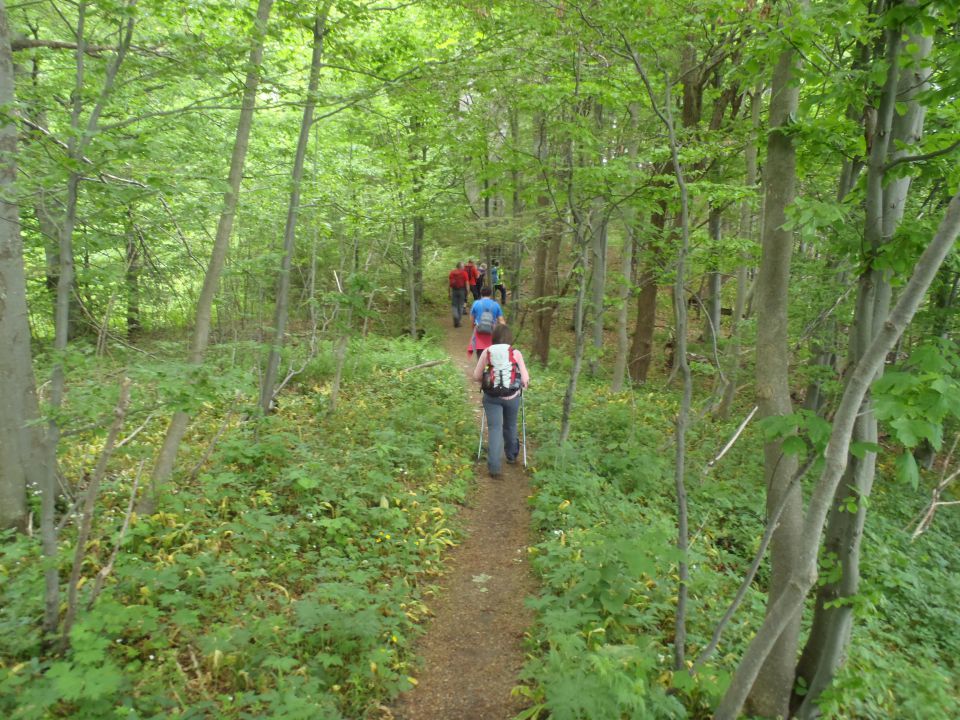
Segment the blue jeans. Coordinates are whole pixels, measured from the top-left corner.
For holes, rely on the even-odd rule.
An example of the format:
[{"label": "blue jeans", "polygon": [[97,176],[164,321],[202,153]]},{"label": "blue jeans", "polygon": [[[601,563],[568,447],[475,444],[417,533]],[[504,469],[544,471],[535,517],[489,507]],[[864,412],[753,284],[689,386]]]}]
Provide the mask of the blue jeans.
[{"label": "blue jeans", "polygon": [[451,305],[453,321],[456,327],[460,326],[463,314],[463,310],[466,299],[466,287],[462,288],[451,288]]},{"label": "blue jeans", "polygon": [[517,435],[517,420],[520,404],[520,396],[509,399],[488,396],[484,392],[483,397],[483,406],[488,426],[488,469],[490,473],[499,473],[501,469],[501,456],[506,448],[507,459],[511,461],[515,460],[519,452],[519,443]]}]

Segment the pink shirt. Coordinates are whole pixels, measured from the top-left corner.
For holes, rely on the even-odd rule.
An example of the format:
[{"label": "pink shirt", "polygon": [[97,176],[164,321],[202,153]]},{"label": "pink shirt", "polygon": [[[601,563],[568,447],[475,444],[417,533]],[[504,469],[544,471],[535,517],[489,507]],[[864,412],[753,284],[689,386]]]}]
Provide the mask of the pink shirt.
[{"label": "pink shirt", "polygon": [[[513,351],[514,359],[519,369],[522,388],[527,388],[529,384],[529,375],[525,365],[523,357],[520,351],[515,348]],[[477,382],[481,381],[486,367],[489,363],[489,349],[484,349],[473,372],[473,379]],[[518,396],[519,392],[510,396],[502,399],[511,399]]]}]

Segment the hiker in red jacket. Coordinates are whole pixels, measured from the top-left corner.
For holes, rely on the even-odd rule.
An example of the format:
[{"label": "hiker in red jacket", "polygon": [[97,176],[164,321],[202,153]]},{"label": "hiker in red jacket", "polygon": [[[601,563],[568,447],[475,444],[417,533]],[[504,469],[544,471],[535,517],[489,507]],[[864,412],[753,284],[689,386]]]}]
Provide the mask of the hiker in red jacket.
[{"label": "hiker in red jacket", "polygon": [[458,262],[456,266],[449,274],[449,295],[451,303],[454,327],[460,327],[461,321],[465,308],[468,279],[467,274],[463,268],[463,264]]},{"label": "hiker in red jacket", "polygon": [[467,275],[468,282],[474,301],[479,300],[480,298],[480,292],[477,286],[477,281],[479,277],[478,269],[473,263],[472,259],[468,259],[464,269]]}]

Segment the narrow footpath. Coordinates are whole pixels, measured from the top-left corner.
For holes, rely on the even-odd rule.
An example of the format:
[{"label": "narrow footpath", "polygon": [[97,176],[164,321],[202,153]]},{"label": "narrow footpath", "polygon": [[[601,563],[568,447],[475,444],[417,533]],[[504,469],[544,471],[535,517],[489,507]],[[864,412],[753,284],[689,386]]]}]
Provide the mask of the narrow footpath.
[{"label": "narrow footpath", "polygon": [[[524,633],[533,621],[532,613],[523,606],[525,598],[533,594],[536,587],[529,567],[527,550],[530,537],[529,481],[522,464],[503,464],[503,477],[495,480],[489,477],[484,456],[476,467],[476,484],[461,515],[466,528],[465,541],[447,555],[448,571],[441,581],[441,591],[429,604],[434,615],[418,645],[418,654],[424,661],[416,676],[419,685],[399,699],[394,709],[397,720],[508,720],[524,708],[523,700],[511,697],[510,690],[517,684],[518,674],[524,662]],[[475,366],[475,359],[465,353],[471,335],[468,320],[455,330],[448,314],[443,321],[448,330],[444,347],[466,376]],[[467,379],[468,410],[475,418],[473,439],[475,444],[479,434],[481,405],[476,383]]]}]

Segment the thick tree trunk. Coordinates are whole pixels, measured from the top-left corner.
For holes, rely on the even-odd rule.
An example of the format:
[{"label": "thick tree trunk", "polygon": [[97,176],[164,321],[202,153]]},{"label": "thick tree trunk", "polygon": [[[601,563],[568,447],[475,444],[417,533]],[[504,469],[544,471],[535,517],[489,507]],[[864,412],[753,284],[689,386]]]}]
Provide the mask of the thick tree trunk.
[{"label": "thick tree trunk", "polygon": [[810,503],[802,523],[802,530],[793,551],[796,560],[788,581],[789,591],[781,594],[766,615],[763,624],[749,645],[714,716],[716,720],[734,720],[739,714],[745,700],[769,654],[802,609],[807,595],[817,579],[817,560],[822,532],[836,492],[847,466],[849,449],[854,426],[864,399],[886,356],[893,348],[919,307],[939,268],[952,248],[960,231],[960,192],[952,198],[935,236],[916,264],[914,272],[893,310],[880,324],[881,329],[851,372],[835,416],[824,459],[824,467],[811,495]]},{"label": "thick tree trunk", "polygon": [[[800,702],[798,715],[804,719],[818,716],[817,699],[832,680],[842,661],[852,632],[853,610],[850,600],[858,593],[860,550],[868,500],[875,476],[876,455],[868,452],[864,458],[851,457],[830,512],[824,550],[836,554],[841,577],[819,586],[813,626],[800,662],[799,673],[807,681],[808,691]],[[909,176],[887,180],[884,172],[888,162],[907,151],[896,148],[914,144],[920,140],[925,110],[916,98],[926,87],[930,71],[922,66],[932,47],[932,38],[912,35],[906,41],[917,48],[907,66],[900,68],[899,55],[906,44],[901,38],[902,31],[890,30],[887,43],[888,77],[878,111],[877,132],[868,165],[864,239],[872,258],[890,241],[901,220],[910,182]],[[850,365],[857,363],[882,329],[881,320],[887,316],[892,291],[888,273],[869,267],[860,279],[854,321],[850,333]],[[852,442],[877,443],[878,429],[869,394],[864,400],[853,429]],[[855,497],[857,512],[848,512],[848,499]],[[903,115],[896,113],[897,102],[906,105]]]},{"label": "thick tree trunk", "polygon": [[[17,128],[13,122],[4,122],[0,127],[0,386],[3,390],[3,402],[0,406],[0,530],[26,527],[27,487],[47,489],[52,478],[48,476],[41,430],[34,424],[39,415],[31,355],[22,241],[15,187],[17,168]],[[0,108],[14,108],[14,78],[10,42],[10,33],[4,1],[0,0]]]},{"label": "thick tree trunk", "polygon": [[[209,341],[213,304],[228,251],[252,125],[267,23],[273,0],[259,0],[240,113],[228,178],[228,187],[224,194],[222,207],[209,263],[198,301],[195,326],[188,361],[197,365],[202,363]],[[181,441],[191,418],[186,412],[177,411],[172,418],[152,473],[153,491],[169,478],[173,470]]]},{"label": "thick tree trunk", "polygon": [[260,411],[265,415],[270,412],[280,361],[280,352],[284,342],[289,309],[290,272],[295,248],[296,228],[299,215],[302,177],[304,173],[305,158],[309,140],[322,62],[325,25],[329,4],[315,16],[313,31],[313,49],[307,91],[292,173],[291,190],[284,231],[284,251],[277,284],[277,293],[273,323],[273,336],[261,384],[260,399]]},{"label": "thick tree trunk", "polygon": [[[786,208],[793,201],[795,189],[795,150],[791,134],[785,130],[797,108],[798,89],[794,82],[795,50],[782,52],[773,75],[766,168],[764,175],[766,200],[762,234],[762,252],[756,287],[757,313],[756,375],[757,401],[761,418],[792,413],[789,381],[788,292],[793,239],[791,233],[783,228],[786,222]],[[778,440],[764,445],[764,474],[767,491],[766,509],[768,518],[781,503],[785,503],[779,526],[771,541],[771,577],[768,592],[767,616],[771,614],[781,597],[792,592],[789,582],[796,569],[796,549],[801,530],[802,508],[800,489],[792,480],[798,466],[797,456],[782,453],[782,442]],[[784,624],[773,648],[766,657],[750,692],[748,713],[765,717],[787,716],[794,679],[800,616],[798,612]]]}]

